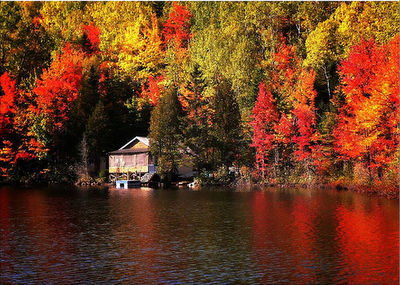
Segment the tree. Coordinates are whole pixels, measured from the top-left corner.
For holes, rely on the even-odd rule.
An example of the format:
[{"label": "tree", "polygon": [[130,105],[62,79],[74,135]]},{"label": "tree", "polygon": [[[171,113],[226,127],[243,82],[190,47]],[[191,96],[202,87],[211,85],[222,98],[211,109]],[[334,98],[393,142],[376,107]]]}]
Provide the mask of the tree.
[{"label": "tree", "polygon": [[42,79],[38,80],[37,85],[33,90],[33,94],[36,94],[35,105],[31,105],[31,109],[36,116],[33,131],[40,142],[46,146],[55,149],[60,145],[62,136],[66,129],[66,123],[69,119],[69,114],[71,103],[75,101],[78,96],[82,81],[82,70],[81,66],[82,58],[82,54],[73,50],[71,46],[67,45],[64,49],[62,54],[57,55],[49,68],[43,72]]},{"label": "tree", "polygon": [[79,146],[79,160],[77,164],[77,173],[79,177],[84,179],[88,179],[89,175],[89,151],[85,133],[84,135]]},{"label": "tree", "polygon": [[196,2],[191,2],[190,8],[193,14],[192,37],[189,47],[189,52],[193,61],[197,64],[207,82],[207,85],[214,88],[219,84],[218,79],[225,78],[232,84],[231,88],[239,105],[240,112],[248,116],[254,104],[256,97],[261,74],[260,63],[263,59],[262,49],[260,46],[260,38],[257,32],[255,25],[256,20],[248,15],[252,15],[256,9],[251,3],[233,2],[204,3]]},{"label": "tree", "polygon": [[181,118],[182,144],[190,150],[189,154],[195,157],[196,165],[198,170],[205,168],[211,164],[208,155],[208,151],[211,146],[210,138],[209,133],[210,135],[212,112],[212,108],[210,105],[209,98],[205,96],[204,91],[206,86],[202,74],[196,64],[190,73],[190,77],[187,80],[186,84],[180,87],[180,94],[179,98],[184,114]]},{"label": "tree", "polygon": [[96,172],[99,168],[100,158],[106,155],[107,150],[109,150],[111,146],[111,139],[114,131],[110,127],[111,125],[109,117],[102,101],[103,100],[99,100],[93,112],[89,118],[84,135],[86,139],[87,143],[88,153],[88,159],[92,162],[94,162],[96,167]]},{"label": "tree", "polygon": [[4,93],[0,97],[0,161],[1,175],[3,179],[21,179],[29,175],[33,172],[38,171],[33,165],[45,150],[42,144],[37,141],[32,134],[30,122],[30,114],[26,111],[25,106],[27,103],[21,91],[16,88],[16,81],[10,78],[7,72],[0,77],[1,93]]},{"label": "tree", "polygon": [[157,76],[157,71],[162,65],[163,54],[161,37],[158,24],[158,20],[155,14],[151,3],[141,2],[96,2],[88,4],[87,13],[91,20],[101,31],[100,38],[100,52],[110,63],[114,63],[118,77],[124,78],[134,81],[146,81],[150,75]]},{"label": "tree", "polygon": [[152,106],[156,106],[159,100],[160,95],[163,91],[163,85],[164,77],[165,76],[161,75],[155,78],[154,77],[150,75],[148,78],[148,86],[147,90],[143,84],[142,87],[142,92],[140,93],[140,97],[143,98],[149,102]]},{"label": "tree", "polygon": [[278,111],[275,105],[275,101],[270,91],[266,92],[264,83],[260,83],[259,90],[259,94],[252,114],[253,142],[251,146],[256,149],[256,168],[260,171],[262,178],[266,177],[270,163],[270,156],[271,152],[275,146],[275,127],[278,123],[279,119]]},{"label": "tree", "polygon": [[304,63],[305,66],[314,68],[317,73],[317,84],[323,86],[322,81],[325,81],[326,88],[324,92],[328,98],[323,98],[326,103],[332,98],[334,89],[339,83],[337,71],[337,67],[339,62],[347,57],[350,51],[351,46],[358,44],[362,38],[369,39],[374,38],[380,44],[386,43],[398,33],[399,11],[397,3],[357,2],[342,2],[330,17],[324,21],[319,23],[316,27],[309,35],[306,40],[307,57]]},{"label": "tree", "polygon": [[398,147],[398,127],[396,123],[398,119],[398,63],[398,36],[392,40],[390,45],[378,46],[374,40],[362,40],[360,44],[353,46],[347,59],[342,62],[339,70],[342,80],[342,91],[344,95],[344,103],[339,112],[339,119],[337,127],[334,131],[335,139],[335,147],[344,160],[352,160],[360,162],[367,168],[369,175],[369,180],[373,181],[376,177],[381,178],[384,169],[390,160],[393,160]]},{"label": "tree", "polygon": [[191,12],[181,5],[179,5],[175,2],[173,2],[171,12],[170,12],[166,21],[163,25],[164,27],[162,33],[164,37],[164,41],[165,45],[172,44],[176,50],[182,48],[186,49],[188,47],[188,43],[192,36],[190,32],[190,20],[192,16]]},{"label": "tree", "polygon": [[42,2],[0,2],[1,7],[0,11],[1,15],[0,28],[0,74],[7,72],[16,79],[17,84],[23,83],[29,87],[41,73],[42,69],[48,66],[50,59],[50,54],[53,47],[53,42],[41,23],[39,10],[43,4]]},{"label": "tree", "polygon": [[16,82],[10,78],[10,77],[6,71],[0,78],[1,89],[2,93],[0,99],[0,151],[1,155],[0,164],[1,168],[2,176],[6,176],[8,173],[10,167],[14,162],[16,155],[16,151],[14,133],[14,120],[16,109],[16,99],[17,92],[15,88]]},{"label": "tree", "polygon": [[314,88],[315,74],[314,70],[308,71],[303,70],[299,77],[299,83],[294,94],[293,111],[295,126],[295,132],[292,140],[296,145],[296,149],[294,153],[298,162],[305,164],[305,168],[308,174],[308,179],[311,183],[311,172],[314,171],[315,157],[317,153],[319,135],[317,129],[317,123],[315,103],[315,99],[317,94]]},{"label": "tree", "polygon": [[83,25],[83,32],[81,40],[81,44],[84,51],[89,55],[95,54],[99,54],[100,52],[99,48],[100,46],[100,37],[99,39],[100,33],[101,33],[100,28],[95,26],[93,22],[89,25]]},{"label": "tree", "polygon": [[16,83],[15,80],[12,80],[6,71],[0,78],[1,89],[3,94],[0,98],[0,133],[2,137],[12,130],[12,117],[16,110],[16,96],[17,92],[15,87]]},{"label": "tree", "polygon": [[59,1],[49,2],[43,2],[40,11],[39,19],[41,24],[53,42],[53,50],[58,53],[62,51],[66,44],[75,42],[82,33],[83,23],[85,23],[84,11],[88,2],[81,2],[73,1],[67,2]]},{"label": "tree", "polygon": [[239,107],[233,92],[230,87],[231,86],[229,82],[225,80],[221,80],[221,83],[216,87],[212,105],[213,112],[211,118],[212,123],[210,133],[213,148],[216,153],[216,160],[213,165],[228,168],[237,160],[240,148],[241,139],[240,136],[240,118]]},{"label": "tree", "polygon": [[166,181],[171,182],[181,159],[180,146],[179,117],[182,112],[180,104],[177,95],[177,89],[171,86],[167,86],[160,98],[160,102],[154,109],[151,114],[150,133],[149,132],[150,144],[150,150],[153,155],[155,155],[158,162],[158,171],[162,177],[164,177]]}]

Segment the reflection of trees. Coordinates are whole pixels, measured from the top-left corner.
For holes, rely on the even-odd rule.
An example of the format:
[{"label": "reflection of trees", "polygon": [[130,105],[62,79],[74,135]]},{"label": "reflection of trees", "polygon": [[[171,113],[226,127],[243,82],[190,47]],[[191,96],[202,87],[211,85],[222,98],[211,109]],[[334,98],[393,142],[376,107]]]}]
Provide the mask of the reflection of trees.
[{"label": "reflection of trees", "polygon": [[308,196],[296,195],[296,199],[291,201],[292,194],[281,192],[274,192],[272,189],[271,192],[262,192],[254,194],[252,203],[253,219],[253,224],[254,254],[259,264],[259,270],[264,273],[262,281],[264,283],[276,282],[286,280],[291,283],[302,284],[311,284],[316,282],[319,268],[315,265],[317,257],[316,246],[316,237],[315,222],[316,206]]},{"label": "reflection of trees", "polygon": [[275,189],[262,192],[254,193],[252,201],[252,210],[253,250],[259,271],[263,273],[262,283],[270,283],[282,280],[297,284],[311,284],[320,282],[326,284],[332,284],[340,282],[359,284],[378,283],[389,284],[398,282],[399,245],[398,224],[398,214],[394,212],[399,207],[380,207],[379,200],[351,193],[345,195],[324,193],[315,195],[312,190],[301,190],[295,193],[280,189]]},{"label": "reflection of trees", "polygon": [[348,284],[398,284],[399,280],[398,270],[399,262],[399,241],[398,222],[388,217],[395,217],[396,213],[386,213],[382,209],[378,200],[362,196],[353,196],[355,198],[337,208],[336,215],[338,220],[337,237],[342,262],[340,276],[347,279]]}]

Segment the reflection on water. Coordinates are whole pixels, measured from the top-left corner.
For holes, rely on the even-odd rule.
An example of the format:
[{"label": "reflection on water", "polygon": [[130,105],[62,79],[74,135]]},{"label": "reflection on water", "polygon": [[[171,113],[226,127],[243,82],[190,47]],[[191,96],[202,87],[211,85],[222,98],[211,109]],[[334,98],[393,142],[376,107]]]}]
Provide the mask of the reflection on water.
[{"label": "reflection on water", "polygon": [[260,191],[236,191],[220,188],[195,191],[188,190],[116,189],[101,188],[91,189],[64,188],[60,189],[23,189],[4,187],[0,189],[1,199],[1,284],[23,283],[28,284],[46,283],[69,284],[93,283],[144,284],[187,283],[206,284],[236,283],[247,284],[308,284],[312,283],[329,284],[399,284],[399,201],[344,192],[339,193],[324,190],[298,189],[267,189]]}]

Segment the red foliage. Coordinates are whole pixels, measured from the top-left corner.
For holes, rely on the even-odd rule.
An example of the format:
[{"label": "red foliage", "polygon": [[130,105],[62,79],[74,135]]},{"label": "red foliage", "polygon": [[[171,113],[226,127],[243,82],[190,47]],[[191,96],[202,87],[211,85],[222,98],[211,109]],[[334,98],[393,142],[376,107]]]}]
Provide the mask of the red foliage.
[{"label": "red foliage", "polygon": [[7,172],[9,167],[13,164],[13,160],[15,156],[15,146],[12,141],[13,141],[12,137],[14,130],[14,121],[16,109],[16,100],[17,92],[15,86],[16,82],[10,78],[9,74],[6,71],[0,78],[1,88],[4,94],[0,98],[0,163],[2,176],[8,176]]},{"label": "red foliage", "polygon": [[285,146],[287,146],[291,143],[292,129],[293,123],[291,118],[289,118],[285,113],[281,113],[280,116],[279,122],[275,125],[274,129],[276,138],[276,142]]},{"label": "red foliage", "polygon": [[339,112],[339,121],[334,133],[336,140],[334,146],[344,159],[358,159],[372,171],[383,167],[393,160],[398,152],[399,136],[398,138],[399,104],[399,37],[397,36],[390,44],[379,47],[373,39],[368,41],[363,40],[360,44],[352,47],[349,57],[341,63],[339,70],[342,78],[342,89],[345,96],[345,101]]},{"label": "red foliage", "polygon": [[0,78],[0,82],[2,90],[4,94],[0,98],[0,139],[2,140],[12,131],[13,127],[13,117],[15,112],[16,104],[16,97],[17,93],[15,87],[16,82],[10,78],[9,74],[6,71]]},{"label": "red foliage", "polygon": [[268,156],[270,152],[273,148],[275,143],[275,138],[274,129],[277,123],[278,123],[279,115],[271,92],[265,92],[265,86],[263,82],[259,86],[259,94],[254,108],[253,109],[252,122],[252,126],[254,130],[253,138],[253,142],[251,146],[255,147],[256,151],[256,160],[257,166],[264,176],[267,169],[268,161]]},{"label": "red foliage", "polygon": [[52,62],[51,67],[43,72],[42,79],[37,81],[37,86],[32,92],[37,95],[36,101],[37,107],[33,109],[37,115],[45,116],[53,126],[53,131],[57,130],[61,130],[64,128],[64,124],[68,119],[68,113],[72,102],[77,98],[82,80],[82,70],[81,66],[82,58],[82,54],[76,52],[71,49],[70,45],[68,45],[63,49],[63,53],[60,55]]},{"label": "red foliage", "polygon": [[15,108],[15,103],[16,91],[15,86],[16,82],[10,78],[10,77],[7,71],[0,77],[0,81],[1,87],[4,93],[4,95],[0,97],[0,114],[3,116],[8,113],[10,113],[14,112]]},{"label": "red foliage", "polygon": [[39,27],[41,26],[43,20],[39,17],[34,17],[32,21],[32,23],[33,23],[36,30],[40,28]]},{"label": "red foliage", "polygon": [[15,157],[15,163],[19,160],[27,162],[32,160],[36,158],[36,155],[30,153],[24,152],[26,151],[22,151],[18,153]]},{"label": "red foliage", "polygon": [[83,26],[84,32],[85,32],[90,43],[89,50],[91,50],[93,52],[98,52],[99,50],[100,42],[100,38],[99,38],[101,31],[99,27],[94,26],[93,22],[92,24],[87,26],[85,25]]},{"label": "red foliage", "polygon": [[317,94],[314,88],[315,72],[313,71],[309,72],[303,71],[300,76],[298,85],[294,94],[294,98],[293,107],[294,105],[293,113],[296,119],[296,132],[292,139],[297,145],[297,149],[295,153],[297,160],[301,161],[310,158],[312,154],[312,145],[316,139],[316,118],[314,101]]},{"label": "red foliage", "polygon": [[187,41],[191,39],[190,26],[190,20],[192,16],[191,12],[184,7],[174,2],[173,4],[173,8],[168,17],[167,21],[163,24],[164,26],[162,33],[164,37],[165,44],[168,45],[173,39],[175,42],[175,47],[180,48],[187,47]]},{"label": "red foliage", "polygon": [[273,56],[274,62],[274,69],[271,73],[271,87],[277,90],[282,93],[288,93],[284,96],[286,96],[290,94],[295,83],[294,81],[296,78],[296,72],[298,69],[298,60],[295,54],[295,47],[290,45],[286,45],[284,38],[282,36],[281,42]]},{"label": "red foliage", "polygon": [[148,83],[148,87],[146,90],[144,85],[143,87],[142,85],[142,91],[140,95],[143,98],[145,98],[149,100],[150,104],[154,105],[153,106],[157,105],[160,96],[163,88],[158,85],[164,80],[164,76],[162,75],[159,76],[155,78],[151,75],[148,78],[149,82]]}]

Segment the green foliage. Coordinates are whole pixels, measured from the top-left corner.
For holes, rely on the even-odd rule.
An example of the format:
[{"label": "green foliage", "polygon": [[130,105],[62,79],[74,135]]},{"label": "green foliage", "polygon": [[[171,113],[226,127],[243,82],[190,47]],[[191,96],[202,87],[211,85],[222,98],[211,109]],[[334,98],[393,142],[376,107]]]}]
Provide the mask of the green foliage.
[{"label": "green foliage", "polygon": [[97,104],[92,114],[89,118],[86,128],[85,134],[87,139],[89,154],[90,159],[94,161],[100,157],[105,155],[108,149],[110,149],[110,140],[113,135],[113,131],[110,127],[110,120],[108,116],[107,112],[101,99]]},{"label": "green foliage", "polygon": [[161,96],[159,104],[152,111],[149,137],[151,142],[150,151],[155,155],[158,162],[158,171],[161,177],[171,182],[172,176],[178,167],[181,157],[181,153],[179,147],[180,136],[179,119],[181,112],[181,107],[177,95],[177,89],[172,86],[168,86]]},{"label": "green foliage", "polygon": [[212,122],[210,133],[212,144],[214,148],[214,164],[218,166],[223,166],[230,167],[236,159],[238,154],[240,139],[240,121],[239,107],[231,89],[230,88],[231,85],[226,81],[222,81],[215,90],[215,93],[212,104],[213,109]]},{"label": "green foliage", "polygon": [[50,60],[50,54],[54,46],[53,41],[40,22],[40,10],[43,2],[7,2],[1,1],[0,18],[0,75],[7,71],[16,79],[18,84],[27,86],[31,86],[41,73],[43,68],[48,67]]}]

